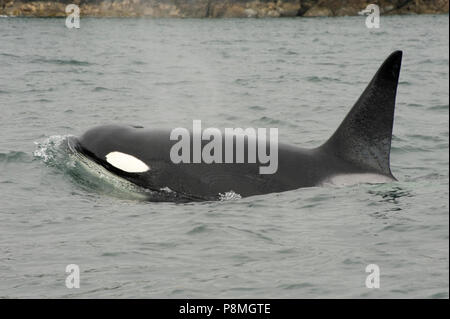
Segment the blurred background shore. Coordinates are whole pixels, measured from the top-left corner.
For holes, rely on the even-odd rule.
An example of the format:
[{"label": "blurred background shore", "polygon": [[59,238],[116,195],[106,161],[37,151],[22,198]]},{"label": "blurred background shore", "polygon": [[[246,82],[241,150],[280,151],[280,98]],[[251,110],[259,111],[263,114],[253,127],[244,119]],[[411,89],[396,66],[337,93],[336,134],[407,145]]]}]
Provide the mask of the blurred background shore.
[{"label": "blurred background shore", "polygon": [[449,0],[443,0],[277,0],[273,1],[267,0],[56,0],[52,1],[20,0],[0,0],[0,15],[7,16],[52,17],[66,16],[65,9],[66,5],[72,3],[79,5],[82,16],[105,17],[143,17],[166,18],[236,18],[291,17],[302,16],[306,17],[325,16],[349,16],[356,15],[370,3],[379,5],[381,14],[436,14],[449,12]]}]

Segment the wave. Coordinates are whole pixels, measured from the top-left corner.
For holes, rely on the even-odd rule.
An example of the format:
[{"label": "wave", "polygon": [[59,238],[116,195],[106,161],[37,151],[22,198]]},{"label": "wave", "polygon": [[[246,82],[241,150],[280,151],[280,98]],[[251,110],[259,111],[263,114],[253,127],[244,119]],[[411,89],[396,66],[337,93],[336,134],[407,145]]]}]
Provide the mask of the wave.
[{"label": "wave", "polygon": [[150,192],[131,183],[120,177],[115,175],[108,171],[100,165],[88,159],[81,154],[73,150],[70,145],[70,141],[73,137],[70,135],[56,135],[49,137],[43,141],[39,142],[34,142],[37,146],[33,154],[36,159],[40,160],[48,166],[53,168],[60,172],[62,175],[66,176],[78,186],[87,191],[102,194],[112,195],[116,197],[128,199],[147,199]]},{"label": "wave", "polygon": [[[92,192],[103,195],[110,195],[118,198],[160,202],[188,202],[196,199],[172,190],[167,187],[163,187],[158,190],[152,190],[141,187],[105,169],[102,165],[98,164],[76,150],[73,145],[74,137],[70,135],[57,135],[49,137],[43,141],[35,143],[37,147],[33,154],[36,159],[40,160],[49,167],[53,168],[68,178],[78,186],[90,193]],[[240,198],[241,196],[232,192],[228,192],[222,195],[221,200],[227,200]]]},{"label": "wave", "polygon": [[342,81],[338,78],[334,78],[325,76],[308,76],[307,78],[306,76],[306,81],[315,83],[324,82],[340,82]]},{"label": "wave", "polygon": [[89,66],[93,64],[91,63],[86,61],[82,61],[73,59],[66,59],[68,60],[62,59],[51,59],[43,58],[34,59],[31,63],[46,63],[60,65],[66,65],[85,66]]},{"label": "wave", "polygon": [[30,162],[32,160],[28,154],[24,152],[18,151],[11,151],[7,153],[0,153],[0,163],[5,163],[18,162],[22,163],[26,162]]}]

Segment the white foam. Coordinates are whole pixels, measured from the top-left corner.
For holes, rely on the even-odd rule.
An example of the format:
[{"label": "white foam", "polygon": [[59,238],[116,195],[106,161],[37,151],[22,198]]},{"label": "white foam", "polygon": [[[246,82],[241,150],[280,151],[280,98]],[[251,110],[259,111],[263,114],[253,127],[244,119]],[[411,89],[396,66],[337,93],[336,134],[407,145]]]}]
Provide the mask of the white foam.
[{"label": "white foam", "polygon": [[240,194],[236,193],[232,190],[231,191],[223,193],[219,193],[219,200],[221,201],[238,200],[242,198]]},{"label": "white foam", "polygon": [[143,162],[137,158],[131,155],[120,152],[115,151],[106,155],[106,159],[108,163],[121,170],[126,172],[133,173],[142,173],[150,170],[149,166],[148,166]]},{"label": "white foam", "polygon": [[34,143],[37,147],[33,154],[36,158],[41,158],[45,163],[50,164],[57,160],[58,155],[61,155],[60,145],[65,141],[66,141],[69,135],[61,136],[63,135],[55,135],[49,137],[43,141],[39,142],[35,141]]}]

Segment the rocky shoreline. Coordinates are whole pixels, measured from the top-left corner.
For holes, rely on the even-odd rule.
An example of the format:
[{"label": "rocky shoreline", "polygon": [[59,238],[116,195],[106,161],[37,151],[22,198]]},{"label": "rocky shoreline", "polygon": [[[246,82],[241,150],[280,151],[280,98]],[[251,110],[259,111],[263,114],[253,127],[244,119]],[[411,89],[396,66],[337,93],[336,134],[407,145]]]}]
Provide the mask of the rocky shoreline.
[{"label": "rocky shoreline", "polygon": [[51,1],[9,0],[0,0],[0,16],[53,17],[66,17],[65,7],[72,2],[80,7],[80,16],[85,17],[142,17],[165,18],[253,18],[276,17],[291,17],[302,16],[306,17],[329,16],[347,16],[356,15],[369,4],[373,3],[379,5],[381,14],[444,14],[449,12],[449,0],[271,0],[140,0],[55,0]]}]

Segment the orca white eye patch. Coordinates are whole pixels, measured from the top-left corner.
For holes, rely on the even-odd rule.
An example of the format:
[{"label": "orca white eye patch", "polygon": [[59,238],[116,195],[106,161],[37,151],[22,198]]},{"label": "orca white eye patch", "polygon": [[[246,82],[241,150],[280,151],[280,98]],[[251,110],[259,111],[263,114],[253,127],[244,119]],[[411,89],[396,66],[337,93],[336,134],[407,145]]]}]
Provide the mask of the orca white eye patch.
[{"label": "orca white eye patch", "polygon": [[114,151],[106,155],[106,161],[113,166],[123,171],[130,173],[142,173],[151,169],[144,162],[133,156],[125,153]]}]

